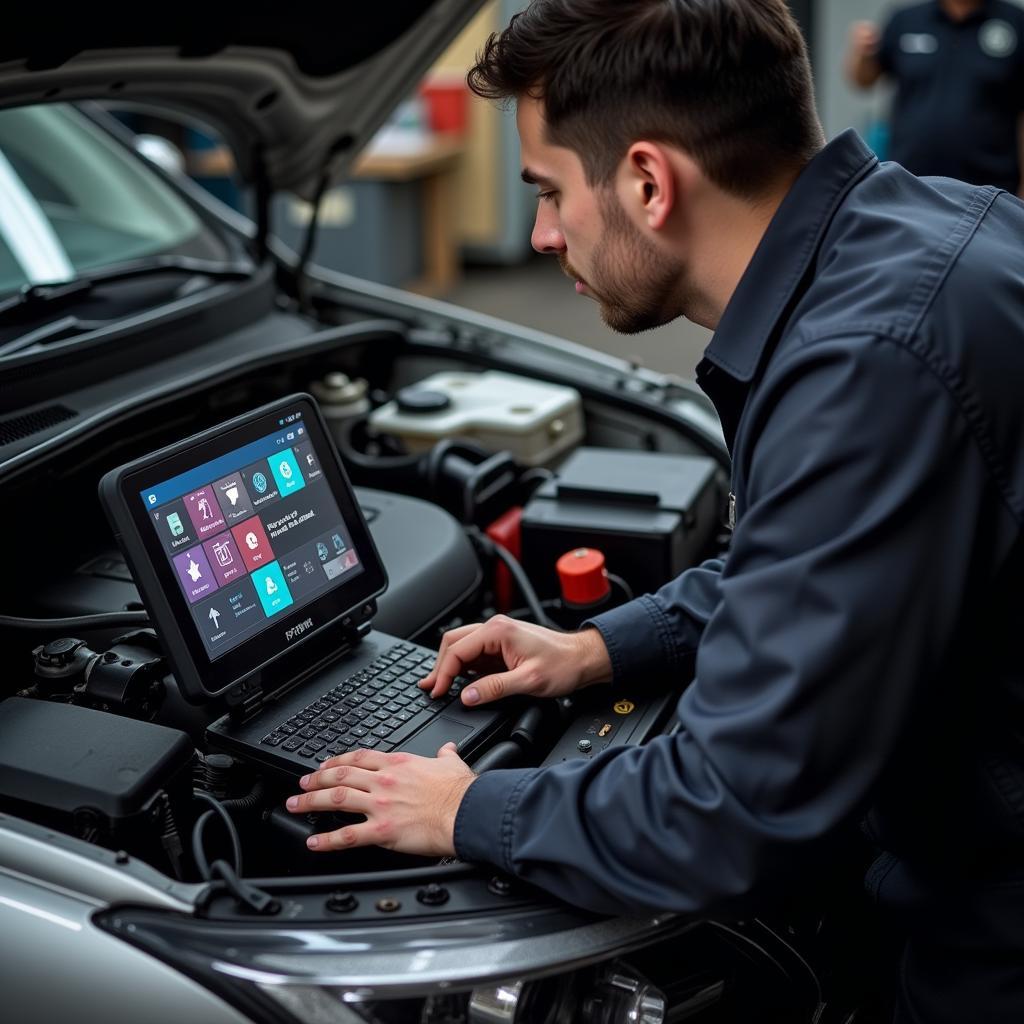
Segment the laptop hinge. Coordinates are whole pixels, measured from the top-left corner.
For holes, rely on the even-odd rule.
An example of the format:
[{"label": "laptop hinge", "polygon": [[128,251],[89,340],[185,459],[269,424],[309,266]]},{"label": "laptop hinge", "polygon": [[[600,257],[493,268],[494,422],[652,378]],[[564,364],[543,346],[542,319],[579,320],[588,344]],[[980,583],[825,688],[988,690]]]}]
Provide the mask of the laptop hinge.
[{"label": "laptop hinge", "polygon": [[301,665],[296,665],[294,660],[288,660],[271,666],[240,681],[225,694],[225,700],[230,717],[234,723],[244,723],[255,717],[269,700],[276,699],[333,663],[349,655],[372,629],[371,618],[377,608],[372,601],[366,608],[366,616],[349,615],[340,625],[325,631],[326,636],[311,639],[303,651],[305,656]]}]

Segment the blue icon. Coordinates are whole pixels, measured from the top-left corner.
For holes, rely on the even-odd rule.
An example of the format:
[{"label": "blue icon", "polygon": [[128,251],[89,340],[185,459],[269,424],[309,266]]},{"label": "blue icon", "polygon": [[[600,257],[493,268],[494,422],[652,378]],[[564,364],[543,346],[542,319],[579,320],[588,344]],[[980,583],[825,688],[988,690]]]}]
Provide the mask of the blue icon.
[{"label": "blue icon", "polygon": [[264,474],[260,472],[256,472],[252,477],[252,483],[257,492],[261,494],[266,492],[268,485],[268,481]]},{"label": "blue icon", "polygon": [[317,545],[317,550],[318,556],[322,562],[326,562],[329,557],[329,551],[325,544],[320,541]]},{"label": "blue icon", "polygon": [[184,528],[182,524],[178,513],[174,512],[167,516],[167,522],[173,537],[181,536],[184,532]]},{"label": "blue icon", "polygon": [[155,505],[157,499],[155,494],[151,494],[148,496],[148,500],[151,505]]},{"label": "blue icon", "polygon": [[252,573],[251,579],[266,615],[270,617],[293,604],[293,599],[278,563],[274,561],[267,566]]},{"label": "blue icon", "polygon": [[273,474],[281,495],[284,496],[297,491],[305,486],[305,482],[302,476],[296,459],[291,448],[270,457],[269,461],[271,470]]},{"label": "blue icon", "polygon": [[339,555],[344,549],[345,545],[340,535],[336,533],[332,536],[332,541],[336,551]]}]

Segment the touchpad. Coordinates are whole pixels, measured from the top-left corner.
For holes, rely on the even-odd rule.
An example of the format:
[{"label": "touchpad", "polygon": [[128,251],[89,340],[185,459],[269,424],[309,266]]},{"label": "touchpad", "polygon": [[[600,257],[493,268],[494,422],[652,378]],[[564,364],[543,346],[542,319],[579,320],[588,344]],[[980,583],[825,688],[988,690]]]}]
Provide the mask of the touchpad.
[{"label": "touchpad", "polygon": [[457,745],[469,734],[474,731],[472,727],[448,721],[443,718],[435,718],[432,722],[401,745],[400,750],[426,756],[435,756],[442,745],[453,740]]}]

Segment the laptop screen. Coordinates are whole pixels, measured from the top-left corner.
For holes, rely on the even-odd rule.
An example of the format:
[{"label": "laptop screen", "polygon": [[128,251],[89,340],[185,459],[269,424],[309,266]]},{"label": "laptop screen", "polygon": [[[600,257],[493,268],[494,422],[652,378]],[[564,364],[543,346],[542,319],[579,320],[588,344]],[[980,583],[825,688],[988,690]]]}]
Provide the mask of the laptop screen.
[{"label": "laptop screen", "polygon": [[253,442],[158,483],[139,494],[171,566],[198,634],[213,661],[269,626],[271,620],[289,609],[299,610],[325,591],[363,571],[359,554],[323,474],[320,457],[306,431],[301,412],[294,413],[296,418]]},{"label": "laptop screen", "polygon": [[294,646],[297,640],[383,591],[385,577],[364,520],[311,398],[296,396],[108,474],[100,491],[117,526],[119,503],[128,505],[121,542],[148,606],[160,623],[160,634],[178,634],[181,644],[169,643],[176,671],[186,655],[195,663],[177,674],[200,678],[199,696],[223,690],[230,682]]}]

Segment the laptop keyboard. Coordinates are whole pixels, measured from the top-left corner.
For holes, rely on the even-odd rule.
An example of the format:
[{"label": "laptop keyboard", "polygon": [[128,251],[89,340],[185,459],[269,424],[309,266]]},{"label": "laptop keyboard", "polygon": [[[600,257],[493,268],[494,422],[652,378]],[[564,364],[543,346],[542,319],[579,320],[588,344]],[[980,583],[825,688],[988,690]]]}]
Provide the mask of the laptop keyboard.
[{"label": "laptop keyboard", "polygon": [[396,745],[390,737],[399,730],[405,737],[420,724],[428,721],[457,697],[465,680],[457,678],[446,696],[433,700],[417,686],[436,657],[435,653],[401,642],[391,647],[364,669],[353,674],[265,735],[260,743],[319,763],[354,748],[393,749]]}]

